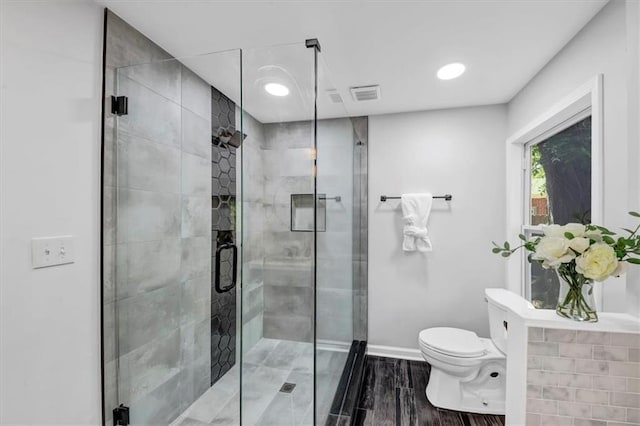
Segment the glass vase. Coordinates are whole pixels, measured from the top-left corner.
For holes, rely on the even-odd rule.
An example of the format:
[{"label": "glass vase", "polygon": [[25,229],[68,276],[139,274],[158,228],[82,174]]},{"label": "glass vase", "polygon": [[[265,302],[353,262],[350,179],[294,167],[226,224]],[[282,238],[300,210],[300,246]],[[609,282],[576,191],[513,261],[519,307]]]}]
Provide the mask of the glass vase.
[{"label": "glass vase", "polygon": [[574,273],[570,274],[558,272],[559,281],[560,285],[556,313],[563,317],[577,321],[586,322],[597,322],[598,318],[596,310],[595,299],[593,293],[593,281],[584,277],[582,274]]}]

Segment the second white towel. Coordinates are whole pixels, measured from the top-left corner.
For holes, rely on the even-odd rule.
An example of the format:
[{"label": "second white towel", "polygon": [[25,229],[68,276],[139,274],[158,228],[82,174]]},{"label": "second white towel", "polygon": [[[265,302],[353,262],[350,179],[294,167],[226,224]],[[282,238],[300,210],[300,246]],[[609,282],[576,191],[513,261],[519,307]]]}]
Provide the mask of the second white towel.
[{"label": "second white towel", "polygon": [[413,251],[428,252],[432,251],[432,245],[428,234],[427,223],[431,210],[433,197],[431,193],[418,193],[414,194],[403,194],[401,197],[401,203],[403,214],[404,223],[403,232],[404,236],[403,243],[403,251]]}]

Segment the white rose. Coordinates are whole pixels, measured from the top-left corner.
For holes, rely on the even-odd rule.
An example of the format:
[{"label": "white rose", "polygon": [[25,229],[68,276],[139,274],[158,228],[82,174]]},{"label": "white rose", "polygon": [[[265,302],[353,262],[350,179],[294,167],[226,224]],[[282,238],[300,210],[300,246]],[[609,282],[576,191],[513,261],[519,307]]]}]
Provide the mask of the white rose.
[{"label": "white rose", "polygon": [[547,269],[550,268],[557,268],[560,264],[569,262],[576,257],[575,253],[569,250],[569,242],[566,238],[543,236],[535,248],[535,252],[532,256],[532,259],[543,261],[542,266]]},{"label": "white rose", "polygon": [[570,223],[565,225],[564,226],[564,232],[569,232],[575,237],[582,237],[584,234],[586,229],[585,225],[580,224],[576,223]]},{"label": "white rose", "polygon": [[600,230],[596,229],[595,230],[587,231],[584,233],[583,237],[588,238],[597,242],[602,242],[602,233]]},{"label": "white rose", "polygon": [[552,237],[564,237],[564,229],[562,226],[553,224],[554,225],[549,225],[544,227],[543,231],[545,236]]},{"label": "white rose", "polygon": [[618,266],[618,260],[614,251],[609,245],[602,243],[596,243],[583,253],[576,259],[576,271],[582,274],[587,278],[599,281],[603,281],[613,274]]},{"label": "white rose", "polygon": [[628,269],[628,262],[623,261],[619,261],[618,264],[617,268],[613,271],[612,275],[616,277],[618,277],[626,273]]},{"label": "white rose", "polygon": [[578,237],[571,240],[569,240],[569,247],[575,251],[579,253],[582,253],[589,248],[590,244],[590,240],[587,238],[582,237]]}]

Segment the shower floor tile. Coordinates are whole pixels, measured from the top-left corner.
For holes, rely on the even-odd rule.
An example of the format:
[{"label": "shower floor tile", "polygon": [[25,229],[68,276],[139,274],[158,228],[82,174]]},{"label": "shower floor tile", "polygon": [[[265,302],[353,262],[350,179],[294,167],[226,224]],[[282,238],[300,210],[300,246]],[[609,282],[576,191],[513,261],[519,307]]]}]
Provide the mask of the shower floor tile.
[{"label": "shower floor tile", "polygon": [[[243,425],[305,426],[313,424],[313,393],[314,389],[313,372],[313,344],[275,339],[261,339],[243,358]],[[197,400],[177,419],[173,422],[171,426],[239,425],[239,366],[235,365],[217,382]],[[279,390],[285,382],[295,383],[295,389],[290,393],[283,393]],[[318,394],[318,402],[321,406],[322,401],[331,402],[332,394],[322,398]],[[323,407],[318,407],[321,412]]]}]

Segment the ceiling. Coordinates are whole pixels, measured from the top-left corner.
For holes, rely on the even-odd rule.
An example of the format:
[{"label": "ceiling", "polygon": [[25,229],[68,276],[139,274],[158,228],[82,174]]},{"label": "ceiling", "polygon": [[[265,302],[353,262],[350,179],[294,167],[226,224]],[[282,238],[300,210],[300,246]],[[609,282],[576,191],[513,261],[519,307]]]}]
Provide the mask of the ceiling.
[{"label": "ceiling", "polygon": [[[236,52],[190,58],[194,55],[236,48],[243,48],[243,92],[245,109],[264,122],[310,119],[313,103],[313,59],[311,49],[304,49],[304,39],[318,38],[322,47],[320,66],[319,116],[324,117],[368,115],[502,103],[507,102],[606,4],[608,0],[517,0],[367,1],[319,1],[95,0],[109,8],[173,55],[180,58],[197,73],[238,102],[239,96],[239,57]],[[354,103],[348,87],[380,84],[381,99]],[[439,67],[450,62],[464,62],[468,70],[459,79],[440,81],[434,76]],[[293,89],[289,96],[278,99],[264,93],[262,83],[271,79],[282,82]],[[343,104],[333,104],[325,92],[336,88],[343,99]],[[259,47],[297,43],[272,49]]]}]

